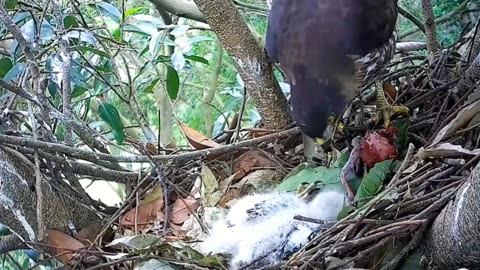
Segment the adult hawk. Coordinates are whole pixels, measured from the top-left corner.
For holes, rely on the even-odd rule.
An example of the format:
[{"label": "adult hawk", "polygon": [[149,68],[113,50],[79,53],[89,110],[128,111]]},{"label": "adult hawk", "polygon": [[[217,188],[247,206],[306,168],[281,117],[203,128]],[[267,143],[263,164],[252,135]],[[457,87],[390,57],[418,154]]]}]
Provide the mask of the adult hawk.
[{"label": "adult hawk", "polygon": [[[291,86],[291,102],[295,119],[302,132],[314,139],[329,137],[328,120],[332,114],[339,116],[357,93],[358,89],[367,82],[375,81],[394,54],[396,33],[395,26],[397,18],[397,0],[273,0],[266,36],[266,50],[273,62],[277,63],[287,76]],[[385,106],[382,85],[377,83],[376,86],[380,107],[385,124],[388,125],[390,109]]]}]

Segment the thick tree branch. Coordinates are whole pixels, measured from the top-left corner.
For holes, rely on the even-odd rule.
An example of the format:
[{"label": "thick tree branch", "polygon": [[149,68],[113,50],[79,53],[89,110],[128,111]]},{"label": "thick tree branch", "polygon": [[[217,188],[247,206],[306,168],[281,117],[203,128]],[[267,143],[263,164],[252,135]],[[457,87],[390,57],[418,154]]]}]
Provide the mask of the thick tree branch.
[{"label": "thick tree branch", "polygon": [[425,247],[425,254],[429,265],[429,269],[456,269],[460,268],[477,269],[480,267],[480,250],[479,246],[480,236],[480,228],[478,225],[480,222],[480,215],[478,210],[480,199],[480,162],[471,173],[466,182],[457,192],[455,199],[450,202],[441,212],[435,220],[427,237]]},{"label": "thick tree branch", "polygon": [[168,0],[150,0],[157,8],[163,9],[168,12],[176,15],[194,20],[201,22],[207,22],[203,15],[197,7],[193,1],[183,0],[174,0],[176,1]]},{"label": "thick tree branch", "polygon": [[287,101],[274,77],[271,64],[265,52],[260,48],[251,32],[243,20],[239,12],[231,1],[213,0],[195,0],[195,2],[204,15],[211,28],[215,31],[225,50],[232,58],[237,71],[245,83],[246,88],[262,118],[265,127],[271,129],[278,129],[286,126],[292,119],[288,108]]}]

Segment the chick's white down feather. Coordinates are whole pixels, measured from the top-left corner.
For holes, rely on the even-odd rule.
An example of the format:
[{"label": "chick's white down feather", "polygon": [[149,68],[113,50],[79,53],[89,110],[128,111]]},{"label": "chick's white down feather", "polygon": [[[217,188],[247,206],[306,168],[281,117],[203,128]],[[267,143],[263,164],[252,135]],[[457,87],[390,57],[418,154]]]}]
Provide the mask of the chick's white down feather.
[{"label": "chick's white down feather", "polygon": [[318,231],[319,225],[314,223],[295,220],[296,215],[327,221],[334,221],[341,210],[345,199],[344,193],[337,191],[322,191],[309,202],[304,201],[291,193],[270,193],[249,195],[241,199],[232,206],[226,217],[214,223],[209,235],[201,245],[201,251],[207,254],[212,253],[227,253],[232,255],[231,270],[254,264],[256,268],[270,265],[294,252],[307,243],[312,233]]}]

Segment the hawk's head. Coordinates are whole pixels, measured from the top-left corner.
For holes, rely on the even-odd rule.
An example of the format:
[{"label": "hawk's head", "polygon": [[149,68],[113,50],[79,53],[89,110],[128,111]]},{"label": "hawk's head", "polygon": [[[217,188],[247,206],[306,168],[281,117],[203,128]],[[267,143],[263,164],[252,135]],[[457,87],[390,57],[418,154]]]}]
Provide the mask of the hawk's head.
[{"label": "hawk's head", "polygon": [[350,98],[347,98],[345,94],[347,94],[345,81],[335,77],[319,77],[313,78],[309,77],[305,77],[300,80],[296,80],[294,85],[292,83],[291,99],[290,99],[297,124],[304,134],[312,138],[317,138],[330,139],[333,133],[334,122],[334,118],[341,116]]}]

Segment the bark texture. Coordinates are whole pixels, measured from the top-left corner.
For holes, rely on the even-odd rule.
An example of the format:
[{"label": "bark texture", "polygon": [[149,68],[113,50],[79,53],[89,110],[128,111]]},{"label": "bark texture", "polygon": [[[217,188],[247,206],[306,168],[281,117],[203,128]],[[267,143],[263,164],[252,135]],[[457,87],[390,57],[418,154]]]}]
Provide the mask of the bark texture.
[{"label": "bark texture", "polygon": [[286,126],[292,119],[286,99],[274,77],[273,73],[272,66],[266,54],[258,44],[232,1],[220,0],[194,0],[197,6],[204,16],[207,22],[217,35],[225,50],[234,61],[237,71],[243,80],[248,93],[252,99],[263,120],[264,128],[277,129]]},{"label": "bark texture", "polygon": [[473,93],[469,96],[468,101],[473,101],[480,98],[480,93],[476,84],[480,81],[480,54],[476,56],[476,57],[465,72],[464,76],[462,78],[457,85],[456,89],[458,96],[462,96],[468,92],[472,87],[476,87]]},{"label": "bark texture", "polygon": [[427,235],[424,250],[424,255],[429,269],[457,269],[463,267],[469,269],[480,269],[480,213],[478,210],[480,206],[480,162],[474,169],[463,186],[458,191],[455,198],[444,208],[434,222]]},{"label": "bark texture", "polygon": [[435,22],[431,0],[422,0],[421,2],[422,4],[423,18],[427,43],[427,49],[430,57],[433,59],[433,56],[439,51],[436,31],[436,24]]},{"label": "bark texture", "polygon": [[[0,223],[6,226],[13,232],[16,237],[0,237],[0,253],[4,252],[17,248],[21,241],[35,241],[37,237],[35,181],[34,165],[27,159],[19,153],[4,147],[0,147]],[[81,228],[99,221],[99,217],[92,208],[82,204],[80,199],[66,189],[56,185],[55,188],[44,178],[42,190],[44,194],[43,208],[45,213],[43,213],[46,229],[54,229],[68,233],[68,224],[70,220],[77,230]]]}]

